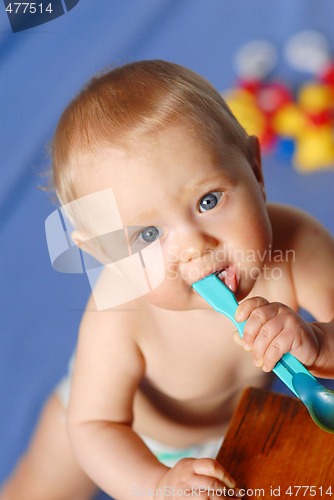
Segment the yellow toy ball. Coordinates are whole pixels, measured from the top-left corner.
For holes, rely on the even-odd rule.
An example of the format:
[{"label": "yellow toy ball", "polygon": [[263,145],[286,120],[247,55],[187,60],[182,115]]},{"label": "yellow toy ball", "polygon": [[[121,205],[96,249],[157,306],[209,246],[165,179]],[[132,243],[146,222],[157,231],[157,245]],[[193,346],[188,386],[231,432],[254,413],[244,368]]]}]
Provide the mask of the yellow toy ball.
[{"label": "yellow toy ball", "polygon": [[314,82],[310,82],[302,86],[298,94],[298,101],[301,107],[305,112],[313,114],[321,112],[330,108],[334,104],[333,99],[333,95],[332,91],[329,86]]},{"label": "yellow toy ball", "polygon": [[224,95],[225,100],[236,118],[245,129],[249,135],[261,136],[265,128],[266,124],[265,118],[262,112],[258,108],[254,96],[245,90],[237,89]]},{"label": "yellow toy ball", "polygon": [[332,127],[327,126],[321,127],[309,127],[300,138],[297,142],[293,162],[297,169],[301,171],[310,171],[319,170],[325,168],[334,168],[334,140]]},{"label": "yellow toy ball", "polygon": [[275,114],[272,120],[272,126],[275,132],[280,135],[292,138],[298,138],[303,132],[307,124],[305,115],[297,105],[293,103],[289,103],[278,110]]}]

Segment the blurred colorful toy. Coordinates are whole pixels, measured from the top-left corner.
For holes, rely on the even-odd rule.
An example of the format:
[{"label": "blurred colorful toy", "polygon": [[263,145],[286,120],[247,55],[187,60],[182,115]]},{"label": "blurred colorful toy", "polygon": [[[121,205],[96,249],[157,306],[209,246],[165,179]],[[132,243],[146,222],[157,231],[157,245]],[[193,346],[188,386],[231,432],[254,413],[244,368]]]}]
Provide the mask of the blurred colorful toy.
[{"label": "blurred colorful toy", "polygon": [[309,31],[297,34],[288,41],[285,48],[285,58],[297,70],[308,74],[308,79],[294,91],[284,82],[270,78],[277,61],[276,51],[268,42],[260,40],[252,42],[241,49],[236,56],[236,64],[238,76],[236,87],[223,94],[232,111],[248,133],[258,136],[264,153],[277,154],[285,158],[290,158],[293,164],[299,171],[308,172],[321,169],[334,169],[334,62],[331,58],[329,46],[325,38],[317,32]]},{"label": "blurred colorful toy", "polygon": [[296,70],[302,72],[309,73],[313,75],[318,75],[331,59],[329,44],[324,36],[316,31],[308,30],[298,33],[289,39],[284,48],[285,57],[290,66]]}]

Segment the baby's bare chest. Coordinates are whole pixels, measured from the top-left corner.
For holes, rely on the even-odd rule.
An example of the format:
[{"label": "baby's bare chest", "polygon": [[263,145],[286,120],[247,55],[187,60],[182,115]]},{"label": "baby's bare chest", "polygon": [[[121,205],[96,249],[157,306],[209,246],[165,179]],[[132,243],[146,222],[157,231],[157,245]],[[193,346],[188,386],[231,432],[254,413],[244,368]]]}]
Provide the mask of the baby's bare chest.
[{"label": "baby's bare chest", "polygon": [[233,335],[235,328],[232,323],[222,316],[212,311],[164,311],[159,314],[155,314],[154,321],[148,323],[140,341],[140,345],[146,363],[145,377],[159,392],[174,400],[194,402],[226,399],[246,385],[258,385],[263,377],[263,373],[253,365],[250,355],[234,342]]}]

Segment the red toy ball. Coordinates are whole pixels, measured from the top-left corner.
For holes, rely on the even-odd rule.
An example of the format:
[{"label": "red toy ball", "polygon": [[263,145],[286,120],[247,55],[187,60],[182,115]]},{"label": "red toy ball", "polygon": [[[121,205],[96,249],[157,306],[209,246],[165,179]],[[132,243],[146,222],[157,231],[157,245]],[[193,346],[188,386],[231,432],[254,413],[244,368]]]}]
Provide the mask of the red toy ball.
[{"label": "red toy ball", "polygon": [[266,115],[272,115],[275,113],[282,107],[293,100],[292,94],[291,93],[287,86],[282,83],[276,82],[270,83],[264,83],[260,88],[257,93],[256,97],[258,106]]},{"label": "red toy ball", "polygon": [[262,82],[260,80],[254,79],[239,79],[236,84],[238,88],[240,88],[248,92],[253,95],[257,94],[262,86]]},{"label": "red toy ball", "polygon": [[320,74],[319,77],[321,81],[321,82],[334,88],[334,61],[332,62],[330,62],[323,70]]}]

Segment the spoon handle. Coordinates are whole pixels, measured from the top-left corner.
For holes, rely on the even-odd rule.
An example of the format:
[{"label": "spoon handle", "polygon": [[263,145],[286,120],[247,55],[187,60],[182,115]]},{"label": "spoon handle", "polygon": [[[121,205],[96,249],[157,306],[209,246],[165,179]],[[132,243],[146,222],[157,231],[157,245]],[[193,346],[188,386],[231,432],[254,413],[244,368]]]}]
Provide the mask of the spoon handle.
[{"label": "spoon handle", "polygon": [[[213,273],[192,285],[195,291],[200,295],[218,312],[223,314],[234,323],[241,338],[242,337],[246,322],[237,322],[234,317],[238,304],[233,292]],[[285,353],[272,370],[297,397],[300,397],[293,385],[293,376],[297,373],[303,373],[316,381],[315,377],[290,353]]]}]

